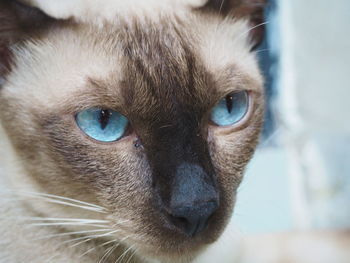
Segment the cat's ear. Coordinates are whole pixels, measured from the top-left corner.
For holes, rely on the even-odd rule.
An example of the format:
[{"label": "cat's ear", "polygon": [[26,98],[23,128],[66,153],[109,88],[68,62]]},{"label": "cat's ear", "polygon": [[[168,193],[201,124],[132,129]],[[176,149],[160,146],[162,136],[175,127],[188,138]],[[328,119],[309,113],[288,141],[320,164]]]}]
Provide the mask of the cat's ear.
[{"label": "cat's ear", "polygon": [[28,39],[40,34],[51,25],[57,21],[50,17],[38,9],[22,2],[13,0],[0,0],[0,85],[5,76],[11,69],[13,61],[12,60],[13,55],[11,47],[20,43]]},{"label": "cat's ear", "polygon": [[244,18],[249,20],[251,29],[250,34],[252,39],[255,47],[262,41],[264,34],[264,10],[267,4],[267,0],[207,0],[204,6],[203,5],[200,9],[205,12],[209,12],[223,17],[230,16],[237,18]]}]

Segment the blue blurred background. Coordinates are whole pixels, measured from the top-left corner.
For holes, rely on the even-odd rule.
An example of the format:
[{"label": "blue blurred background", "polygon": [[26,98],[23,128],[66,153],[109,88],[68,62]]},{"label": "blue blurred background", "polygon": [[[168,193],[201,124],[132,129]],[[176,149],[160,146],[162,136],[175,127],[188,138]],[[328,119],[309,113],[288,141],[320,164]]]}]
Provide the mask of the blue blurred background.
[{"label": "blue blurred background", "polygon": [[350,124],[348,117],[350,110],[350,28],[350,0],[330,0],[270,0],[266,12],[266,37],[264,43],[256,50],[266,81],[266,98],[268,102],[265,126],[259,147],[247,170],[246,176],[239,190],[234,219],[243,233],[260,233],[281,232],[293,230],[338,229],[350,228]]}]

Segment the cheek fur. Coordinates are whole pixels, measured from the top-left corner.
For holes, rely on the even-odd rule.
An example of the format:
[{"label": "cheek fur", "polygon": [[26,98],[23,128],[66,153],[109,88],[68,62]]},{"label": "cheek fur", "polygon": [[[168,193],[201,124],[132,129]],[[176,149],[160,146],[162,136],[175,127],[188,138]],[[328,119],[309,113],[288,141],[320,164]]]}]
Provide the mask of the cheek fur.
[{"label": "cheek fur", "polygon": [[133,182],[142,182],[144,177],[136,178],[140,173],[141,167],[145,166],[145,156],[142,152],[142,149],[134,147],[132,139],[117,141],[117,142],[102,144],[90,140],[81,135],[81,131],[76,127],[71,127],[70,123],[66,123],[65,121],[58,118],[52,118],[42,125],[43,132],[48,138],[48,146],[53,154],[52,157],[60,159],[66,163],[75,174],[75,179],[93,183],[99,188],[111,188],[120,186]]},{"label": "cheek fur", "polygon": [[249,125],[242,130],[233,132],[229,134],[220,134],[212,132],[209,132],[209,145],[212,162],[217,172],[218,178],[218,182],[222,190],[227,201],[228,206],[232,206],[232,201],[233,203],[235,193],[243,178],[243,174],[246,166],[253,154],[258,141],[262,124],[262,120],[263,112],[259,106]]}]

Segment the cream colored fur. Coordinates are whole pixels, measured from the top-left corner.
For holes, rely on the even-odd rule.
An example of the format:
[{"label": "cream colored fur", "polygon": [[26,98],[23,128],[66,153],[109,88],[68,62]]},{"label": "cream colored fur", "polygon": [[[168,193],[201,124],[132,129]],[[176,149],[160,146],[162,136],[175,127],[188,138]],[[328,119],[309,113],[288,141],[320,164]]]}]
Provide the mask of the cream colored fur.
[{"label": "cream colored fur", "polygon": [[[42,206],[43,211],[51,211],[55,214],[59,211],[63,214],[73,218],[74,210],[64,211],[65,208],[61,206],[53,207],[53,204],[46,204],[39,200],[26,202],[26,198],[17,193],[21,191],[36,191],[35,187],[26,181],[23,182],[24,177],[14,151],[6,137],[6,135],[0,124],[0,198],[0,230],[1,234],[0,245],[0,263],[42,263],[46,262],[59,263],[63,263],[67,262],[74,263],[97,263],[101,258],[100,253],[92,253],[82,259],[80,256],[90,249],[94,249],[94,252],[98,252],[99,248],[95,250],[93,246],[87,244],[73,248],[69,248],[75,242],[60,246],[70,238],[42,238],[52,235],[73,231],[77,231],[82,230],[77,228],[67,229],[61,232],[56,229],[32,226],[26,219],[32,216],[37,216],[37,213],[32,210],[31,205]],[[195,263],[210,263],[214,262],[229,263],[240,262],[243,245],[241,234],[235,226],[233,222],[231,222],[219,240],[209,247],[192,262]],[[76,217],[84,218],[88,218],[89,214],[84,212],[78,209]],[[158,261],[142,258],[142,263],[162,263]],[[92,218],[96,219],[96,214],[90,214]],[[47,213],[48,218],[51,213]]]},{"label": "cream colored fur", "polygon": [[[39,227],[31,226],[28,217],[36,217],[40,215],[46,217],[79,218],[99,220],[108,220],[104,214],[92,212],[45,202],[20,194],[24,191],[44,193],[55,191],[55,180],[45,188],[39,185],[22,169],[24,160],[20,160],[7,139],[8,135],[1,130],[0,139],[0,168],[0,226],[1,238],[0,245],[0,263],[42,263],[46,262],[63,263],[98,262],[105,249],[97,247],[88,257],[80,258],[83,253],[95,247],[89,243],[71,247],[73,243],[63,243],[73,237],[65,236],[55,238],[41,239],[45,236],[83,230],[82,228],[66,226],[62,228]],[[107,42],[94,45],[99,41],[88,36],[89,30],[85,28],[85,38],[77,39],[74,31],[54,32],[47,39],[26,43],[25,47],[16,51],[16,68],[10,74],[2,95],[4,100],[16,98],[17,107],[40,113],[51,110],[53,105],[60,110],[68,105],[70,100],[81,100],[88,104],[89,96],[75,98],[74,94],[86,89],[87,77],[106,78],[112,73],[118,77],[118,51],[114,51],[112,59],[109,52],[112,47],[117,50],[118,42]],[[236,67],[234,88],[238,90],[242,84],[250,91],[261,92],[262,81],[254,56],[250,51],[249,38],[249,27],[246,21],[221,21],[217,19],[203,23],[205,19],[200,16],[187,16],[188,25],[195,25],[187,31],[194,36],[201,36],[193,40],[199,44],[198,56],[202,57],[208,71],[219,80],[223,71],[232,66]],[[85,1],[86,5],[76,4],[80,1],[33,1],[31,1],[51,15],[61,18],[74,17],[79,20],[90,23],[98,20],[100,26],[103,20],[111,21],[118,11],[127,20],[129,13],[133,6],[134,0],[128,5],[118,5],[119,2],[108,1],[103,5],[96,1]],[[216,243],[208,247],[194,262],[199,263],[219,262],[224,263],[233,263],[239,254],[239,235],[231,223],[226,231]],[[70,195],[72,189],[76,189],[74,198],[100,205],[99,200],[92,195],[85,194],[89,191],[81,185],[70,184]],[[174,15],[165,12],[165,1],[160,5],[151,5],[145,12],[152,13],[151,19],[156,19],[162,15]],[[29,112],[20,112],[29,132],[35,129],[31,127],[32,121]],[[45,168],[45,164],[50,161],[43,154],[40,165]],[[198,5],[203,1],[190,1],[192,6]],[[149,262],[149,258],[143,258],[141,262]],[[218,145],[227,143],[223,138]],[[184,14],[180,11],[176,14],[180,17]],[[92,25],[90,30],[95,30]],[[84,193],[83,198],[79,193]],[[167,262],[175,262],[174,259]],[[238,136],[243,136],[238,132]],[[104,49],[99,48],[103,45]],[[65,196],[64,192],[60,195]]]},{"label": "cream colored fur", "polygon": [[[28,218],[40,215],[47,217],[78,218],[101,220],[107,219],[102,214],[45,202],[20,194],[24,192],[45,192],[51,189],[44,189],[31,180],[23,168],[23,164],[7,138],[7,134],[0,128],[0,263],[43,263],[47,262],[60,263],[98,263],[105,250],[90,243],[72,247],[73,243],[64,243],[73,237],[65,236],[42,239],[46,236],[66,233],[70,231],[81,231],[83,228],[66,226],[61,228],[31,226],[31,222]],[[116,74],[119,68],[106,52],[96,48],[89,42],[77,41],[73,32],[65,32],[64,34],[50,37],[50,41],[28,42],[25,49],[17,50],[16,55],[17,67],[9,77],[4,96],[10,98],[17,98],[18,107],[44,112],[54,105],[60,107],[76,93],[86,84],[86,76],[108,77],[111,67]],[[349,233],[303,233],[263,236],[242,239],[240,234],[231,221],[222,236],[199,255],[193,263],[210,263],[214,262],[227,263],[280,263],[284,262],[299,263],[349,263]],[[218,21],[199,24],[193,29],[201,39],[197,39],[199,46],[199,55],[206,61],[206,66],[218,79],[225,68],[233,65],[240,70],[235,76],[237,88],[251,81],[249,88],[253,91],[259,91],[262,81],[253,56],[249,52],[249,43],[247,37],[248,27],[246,22],[240,21],[234,23]],[[85,199],[91,195],[80,196],[79,193],[88,191],[78,186],[69,185],[78,189],[74,198],[101,205],[97,199]],[[18,112],[23,115],[27,129],[31,132],[31,120],[26,118],[26,112]],[[35,68],[35,74],[42,76],[39,83],[32,74],[30,68]],[[137,262],[153,262],[148,258],[144,258],[141,254]],[[95,249],[88,257],[79,257],[90,249]],[[108,51],[108,45],[117,43],[105,43]],[[56,54],[66,54],[66,57],[59,56]],[[114,58],[119,57],[117,52]],[[50,187],[55,187],[54,182]],[[177,261],[167,261],[172,263]]]},{"label": "cream colored fur", "polygon": [[186,13],[188,8],[193,8],[202,6],[206,0],[131,0],[127,1],[111,0],[105,0],[101,1],[97,0],[64,0],[60,1],[52,0],[26,0],[31,4],[40,8],[53,17],[64,19],[72,17],[80,21],[91,22],[91,21],[112,20],[118,15],[133,15],[137,14],[141,15],[148,14],[155,17],[160,13],[166,12],[170,10],[177,10],[178,13],[182,11]]}]

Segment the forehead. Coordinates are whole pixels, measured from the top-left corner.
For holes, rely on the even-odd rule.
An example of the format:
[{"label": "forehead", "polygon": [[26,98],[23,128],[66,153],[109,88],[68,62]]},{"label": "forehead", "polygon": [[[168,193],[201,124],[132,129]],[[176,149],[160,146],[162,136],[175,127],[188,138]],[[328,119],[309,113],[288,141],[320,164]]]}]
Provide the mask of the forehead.
[{"label": "forehead", "polygon": [[136,22],[131,25],[127,25],[122,28],[120,35],[120,41],[124,57],[122,65],[123,79],[121,87],[122,94],[126,104],[132,108],[131,112],[139,116],[152,115],[162,111],[164,116],[171,115],[175,112],[202,112],[208,107],[209,99],[209,94],[213,94],[213,80],[209,71],[205,68],[196,48],[198,40],[192,35],[187,34],[186,27],[177,21],[164,19],[161,23],[155,25],[151,23],[142,23]]},{"label": "forehead", "polygon": [[[62,104],[62,100],[72,104],[72,108],[87,104],[106,104],[112,108],[122,103],[134,108],[134,112],[145,113],[146,109],[169,111],[177,105],[185,109],[202,111],[214,100],[237,88],[260,90],[261,79],[255,61],[254,55],[249,52],[249,46],[245,32],[247,28],[245,22],[218,21],[213,18],[193,14],[185,18],[173,15],[165,15],[156,19],[138,18],[119,19],[114,24],[73,26],[52,32],[44,39],[28,43],[24,49],[18,53],[17,68],[12,75],[11,92],[20,94],[43,108]],[[70,102],[69,97],[75,98]]]}]

